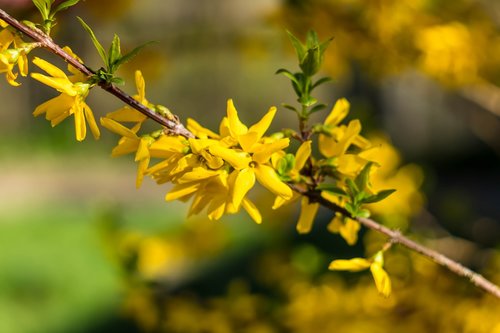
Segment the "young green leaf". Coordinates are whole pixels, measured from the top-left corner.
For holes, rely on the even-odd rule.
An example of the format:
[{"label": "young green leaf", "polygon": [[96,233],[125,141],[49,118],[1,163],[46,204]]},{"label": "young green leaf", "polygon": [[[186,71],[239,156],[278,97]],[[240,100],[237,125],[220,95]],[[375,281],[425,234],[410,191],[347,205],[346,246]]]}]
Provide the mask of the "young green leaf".
[{"label": "young green leaf", "polygon": [[287,33],[291,42],[293,46],[296,51],[299,61],[299,63],[301,63],[305,57],[307,49],[306,48],[298,38],[294,36],[291,32],[287,30]]},{"label": "young green leaf", "polygon": [[355,182],[358,188],[362,190],[366,189],[369,183],[369,176],[370,170],[374,163],[369,161],[355,179]]},{"label": "young green leaf", "polygon": [[289,71],[285,69],[281,68],[274,73],[277,74],[282,74],[286,76],[286,77],[290,79],[290,80],[298,85],[300,85],[300,83],[298,79],[294,74]]},{"label": "young green leaf", "polygon": [[49,18],[50,8],[53,1],[49,0],[32,0],[32,1],[39,11],[41,15],[43,20],[47,20]]},{"label": "young green leaf", "polygon": [[318,80],[312,85],[311,90],[312,90],[318,86],[322,84],[332,80],[330,77],[324,77]]},{"label": "young green leaf", "polygon": [[80,0],[67,0],[58,5],[52,12],[51,15],[51,17],[52,19],[55,15],[57,13],[68,8],[77,4]]},{"label": "young green leaf", "polygon": [[85,30],[87,31],[90,36],[92,41],[100,56],[104,63],[107,64],[107,57],[104,49],[100,42],[97,39],[94,33],[90,27],[84,22],[84,20],[79,17],[76,18],[80,21],[80,22]]},{"label": "young green leaf", "polygon": [[136,47],[131,51],[122,56],[119,60],[116,61],[116,66],[120,66],[128,62],[134,58],[143,48],[153,43],[154,43],[154,41],[150,41]]},{"label": "young green leaf", "polygon": [[322,183],[324,184],[320,184],[315,188],[318,190],[326,191],[333,194],[344,197],[348,196],[347,195],[347,193],[342,189],[338,187],[333,184],[326,184]]},{"label": "young green leaf", "polygon": [[315,106],[310,110],[309,109],[309,114],[310,114],[320,111],[326,107],[326,105],[324,104],[319,104]]},{"label": "young green leaf", "polygon": [[306,46],[308,49],[312,49],[318,47],[319,45],[319,39],[317,34],[316,31],[312,30],[309,30],[306,37]]},{"label": "young green leaf", "polygon": [[121,56],[120,40],[118,36],[118,35],[115,34],[109,49],[108,54],[107,64],[108,70],[109,72],[113,73],[118,69],[118,65],[115,64],[120,60]]},{"label": "young green leaf", "polygon": [[347,184],[350,196],[353,198],[356,196],[359,191],[359,189],[354,181],[351,180],[353,179],[347,178],[346,180],[346,184]]},{"label": "young green leaf", "polygon": [[111,83],[114,83],[118,85],[124,85],[125,83],[125,82],[122,78],[118,77],[112,77],[110,80]]},{"label": "young green leaf", "polygon": [[386,198],[397,190],[393,189],[389,189],[387,190],[383,190],[379,192],[378,193],[367,197],[363,199],[363,203],[365,203],[365,204],[378,202]]},{"label": "young green leaf", "polygon": [[283,107],[293,111],[296,112],[298,112],[296,108],[288,104],[284,103],[282,103],[281,106],[283,106]]},{"label": "young green leaf", "polygon": [[370,211],[366,209],[362,209],[358,210],[355,216],[355,217],[368,218],[370,217]]}]

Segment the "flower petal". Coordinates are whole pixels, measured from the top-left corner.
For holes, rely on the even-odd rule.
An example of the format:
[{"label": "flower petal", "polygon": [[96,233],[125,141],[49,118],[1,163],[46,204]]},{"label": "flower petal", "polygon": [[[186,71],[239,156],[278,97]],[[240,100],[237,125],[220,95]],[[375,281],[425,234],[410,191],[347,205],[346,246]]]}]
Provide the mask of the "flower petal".
[{"label": "flower petal", "polygon": [[284,138],[272,142],[259,145],[258,147],[254,149],[253,160],[259,163],[267,163],[273,154],[289,146],[289,142],[290,142],[289,138]]},{"label": "flower petal", "polygon": [[377,263],[373,263],[370,267],[371,272],[373,276],[375,283],[376,286],[379,293],[386,297],[390,295],[392,289],[391,285],[391,281],[387,272],[383,269],[381,265]]},{"label": "flower petal", "polygon": [[99,139],[100,135],[100,131],[97,125],[91,109],[90,108],[85,102],[81,102],[83,103],[83,109],[91,131],[95,139]]},{"label": "flower petal", "polygon": [[83,109],[77,105],[73,105],[74,114],[75,128],[76,140],[78,141],[82,141],[85,139],[86,135],[86,127]]},{"label": "flower petal", "polygon": [[245,198],[242,202],[241,204],[242,206],[247,212],[254,221],[258,224],[260,224],[262,221],[262,217],[259,211],[255,205],[249,200]]},{"label": "flower petal", "polygon": [[234,167],[235,169],[240,170],[244,168],[247,168],[252,160],[247,153],[240,151],[223,147],[218,144],[217,145],[213,145],[209,147],[209,152],[214,155],[220,157],[226,161]]},{"label": "flower petal", "polygon": [[239,118],[236,110],[233,103],[232,99],[227,100],[227,115],[229,124],[229,131],[231,135],[235,138],[236,138],[240,135],[245,134],[248,130],[246,126],[241,122]]},{"label": "flower petal", "polygon": [[188,183],[184,184],[178,184],[173,187],[166,195],[165,199],[167,200],[165,201],[170,201],[178,199],[183,198],[192,194],[198,190],[200,186],[200,183]]},{"label": "flower petal", "polygon": [[69,82],[67,75],[60,69],[56,66],[40,58],[36,57],[32,60],[33,63],[42,69],[50,75],[55,78],[60,78],[65,79]]},{"label": "flower petal", "polygon": [[232,203],[235,207],[235,209],[239,209],[240,204],[250,189],[254,186],[256,178],[252,168],[244,168],[246,169],[232,171],[237,173],[234,185],[232,189]]},{"label": "flower petal", "polygon": [[147,119],[147,116],[146,116],[138,111],[129,107],[126,106],[114,111],[106,114],[106,117],[114,120],[118,122],[142,122]]},{"label": "flower petal", "polygon": [[361,271],[370,268],[372,264],[369,260],[362,258],[352,258],[354,259],[345,260],[339,259],[341,260],[335,260],[331,262],[328,269],[331,270],[344,270],[354,272]]},{"label": "flower petal", "polygon": [[298,222],[296,228],[298,233],[301,234],[309,233],[310,232],[316,215],[319,208],[319,203],[309,203],[309,199],[306,197],[302,197],[301,204],[301,210]]},{"label": "flower petal", "polygon": [[101,117],[100,120],[101,125],[111,131],[115,133],[124,137],[127,137],[131,139],[139,139],[135,132],[130,129],[129,129],[117,122],[109,118],[103,117]]},{"label": "flower petal", "polygon": [[326,125],[331,126],[335,126],[339,124],[347,115],[349,111],[350,105],[350,103],[344,98],[342,98],[337,100],[329,115],[327,117],[324,123]]},{"label": "flower petal", "polygon": [[218,139],[219,135],[208,129],[202,126],[197,122],[193,119],[189,118],[187,120],[187,129],[192,132],[195,136],[195,137],[203,139],[210,138]]},{"label": "flower petal", "polygon": [[257,141],[258,140],[262,137],[269,127],[275,115],[277,110],[276,107],[271,107],[264,117],[258,122],[250,127],[248,131],[249,132],[256,132],[258,137]]},{"label": "flower petal", "polygon": [[147,103],[143,103],[145,100],[145,81],[143,77],[142,73],[140,70],[136,70],[135,73],[135,82],[138,94],[138,101],[144,104],[148,104]]},{"label": "flower petal", "polygon": [[295,158],[295,164],[294,169],[298,171],[302,169],[309,158],[311,154],[311,140],[303,142],[297,151]]},{"label": "flower petal", "polygon": [[293,193],[289,186],[282,182],[272,167],[263,164],[259,164],[254,168],[255,174],[259,183],[275,194],[284,198],[285,199],[292,199]]}]

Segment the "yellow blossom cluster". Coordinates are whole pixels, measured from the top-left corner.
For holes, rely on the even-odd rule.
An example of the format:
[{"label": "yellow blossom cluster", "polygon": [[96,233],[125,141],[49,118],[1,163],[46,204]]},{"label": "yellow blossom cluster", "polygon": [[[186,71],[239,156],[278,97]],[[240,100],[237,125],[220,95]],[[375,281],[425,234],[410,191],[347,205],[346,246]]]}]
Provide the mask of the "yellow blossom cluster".
[{"label": "yellow blossom cluster", "polygon": [[33,44],[26,43],[20,38],[18,33],[12,32],[4,21],[0,20],[0,28],[2,29],[0,32],[0,73],[5,73],[7,82],[13,86],[19,86],[20,84],[16,81],[18,74],[13,72],[16,65],[19,69],[19,73],[23,76],[27,76],[28,70],[28,65],[27,54],[32,48]]},{"label": "yellow blossom cluster", "polygon": [[[39,105],[33,113],[34,117],[45,113],[46,119],[51,122],[52,128],[72,114],[74,117],[76,140],[81,141],[85,140],[87,130],[86,121],[88,122],[91,131],[96,140],[100,137],[100,131],[97,125],[91,109],[84,101],[93,85],[87,82],[87,78],[71,65],[68,65],[68,71],[73,74],[69,77],[61,69],[42,59],[36,57],[32,62],[49,74],[49,76],[38,73],[32,73],[31,77],[55,89],[62,94]],[[68,46],[63,49],[75,58],[80,60],[71,50]]]}]

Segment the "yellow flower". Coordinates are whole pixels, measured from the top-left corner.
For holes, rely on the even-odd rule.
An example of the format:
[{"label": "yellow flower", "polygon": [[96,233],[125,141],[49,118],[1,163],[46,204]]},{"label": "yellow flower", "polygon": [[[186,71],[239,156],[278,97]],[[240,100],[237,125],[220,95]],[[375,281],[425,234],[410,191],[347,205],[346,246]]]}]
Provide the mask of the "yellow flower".
[{"label": "yellow flower", "polygon": [[101,125],[109,130],[122,136],[117,145],[112,152],[113,157],[135,152],[135,161],[138,162],[138,166],[136,180],[136,187],[138,188],[141,186],[145,172],[148,167],[151,156],[150,155],[149,147],[154,141],[153,137],[147,136],[139,137],[136,133],[139,128],[138,124],[134,128],[129,129],[113,120],[105,117],[100,117]]},{"label": "yellow flower", "polygon": [[[147,118],[147,116],[132,108],[128,106],[125,106],[115,111],[111,112],[106,115],[107,118],[120,122],[133,122],[140,123],[144,122]],[[149,107],[149,103],[145,96],[145,81],[140,70],[135,71],[135,81],[137,92],[138,93],[132,97],[142,104]]]},{"label": "yellow flower", "polygon": [[347,271],[356,272],[364,270],[369,268],[371,272],[377,289],[380,294],[386,297],[390,295],[392,288],[390,279],[387,273],[383,268],[383,252],[379,251],[369,260],[362,258],[355,258],[348,260],[335,260],[330,263],[329,268],[331,270],[343,270]]},{"label": "yellow flower", "polygon": [[[219,143],[209,146],[210,153],[221,158],[231,165],[234,169],[231,175],[235,180],[231,192],[232,204],[238,209],[245,196],[255,183],[256,180],[273,193],[286,199],[292,198],[292,191],[289,186],[282,182],[269,162],[271,156],[289,145],[289,139],[280,139],[265,143],[261,141],[265,132],[269,127],[276,112],[276,108],[272,107],[268,112],[259,122],[248,128],[239,120],[237,112],[231,99],[227,105],[227,120],[229,135],[233,140],[223,139]],[[234,147],[225,147],[225,143],[230,145],[234,143]]]},{"label": "yellow flower", "polygon": [[[339,213],[336,213],[334,217],[328,225],[327,228],[330,232],[340,234],[343,239],[350,245],[354,245],[358,239],[358,232],[360,229],[360,224],[356,221],[350,218],[346,217]],[[328,200],[332,201],[332,199],[327,193],[323,191],[322,196]]]},{"label": "yellow flower", "polygon": [[[301,200],[301,209],[298,221],[296,227],[298,233],[303,234],[310,232],[319,207],[319,203],[311,203],[307,197],[303,196]],[[300,183],[301,179],[300,172],[304,167],[311,154],[311,141],[304,141],[298,149],[296,153],[293,166],[286,176],[290,177],[295,183]],[[300,195],[294,193],[293,197],[288,199],[278,196],[275,200],[274,204],[272,208],[276,209],[282,206],[298,199]],[[272,156],[274,160],[273,164],[276,169],[279,162],[280,155],[276,154]],[[284,154],[280,154],[282,158]]]},{"label": "yellow flower", "polygon": [[[16,80],[18,74],[13,72],[15,66],[17,65],[19,69],[19,73],[23,76],[27,76],[28,70],[28,66],[27,53],[29,53],[33,47],[34,43],[25,43],[17,36],[7,29],[3,29],[0,33],[0,73],[5,73],[8,83],[15,87],[20,85]],[[9,47],[13,44],[13,48]]]},{"label": "yellow flower", "polygon": [[346,153],[347,149],[352,145],[365,149],[370,146],[370,142],[359,134],[361,131],[361,124],[359,120],[351,120],[347,126],[338,124],[347,116],[351,104],[344,98],[337,100],[330,113],[325,120],[324,126],[330,135],[321,134],[319,137],[319,148],[321,153],[326,157],[339,157]]},{"label": "yellow flower", "polygon": [[347,260],[343,260],[341,259],[332,261],[329,266],[330,271],[331,270],[344,270],[352,272],[356,272],[361,271],[367,269],[372,265],[371,261],[368,260],[363,258],[352,258],[354,259]]},{"label": "yellow flower", "polygon": [[[179,199],[185,201],[193,197],[193,201],[189,210],[189,215],[198,214],[206,208],[209,219],[213,220],[217,220],[221,218],[223,214],[234,214],[239,212],[240,207],[235,207],[232,203],[230,192],[234,185],[234,177],[229,176],[225,170],[207,170],[202,167],[198,167],[189,172],[184,174],[181,178],[185,182],[178,183],[166,196],[167,201]],[[245,198],[241,200],[241,205],[256,223],[262,223],[262,218],[256,207],[249,199]]]},{"label": "yellow flower", "polygon": [[83,141],[86,136],[86,120],[88,121],[91,132],[96,139],[100,137],[100,132],[95,121],[93,114],[89,106],[85,103],[85,99],[88,94],[90,88],[90,84],[82,82],[73,83],[64,72],[55,66],[40,58],[34,58],[33,63],[48,73],[50,76],[43,75],[38,73],[30,74],[33,78],[61,92],[62,94],[38,106],[33,113],[36,116],[46,113],[46,119],[50,121],[52,126],[55,126],[69,116],[74,114],[76,140]]}]

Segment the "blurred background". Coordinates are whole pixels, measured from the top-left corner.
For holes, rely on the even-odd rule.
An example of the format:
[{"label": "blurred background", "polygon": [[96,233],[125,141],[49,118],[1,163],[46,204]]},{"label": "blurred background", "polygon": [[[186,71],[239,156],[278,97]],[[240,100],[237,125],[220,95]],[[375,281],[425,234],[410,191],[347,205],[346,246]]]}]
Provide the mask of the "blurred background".
[{"label": "blurred background", "polygon": [[[378,295],[368,272],[343,274],[326,270],[331,259],[371,255],[385,242],[382,236],[363,230],[358,244],[350,248],[340,236],[325,231],[332,214],[321,210],[312,233],[301,237],[294,232],[298,207],[263,211],[264,223],[258,227],[244,214],[228,217],[214,223],[203,217],[186,219],[187,205],[163,202],[168,188],[146,180],[140,190],[135,190],[135,166],[131,157],[112,159],[108,156],[117,138],[106,131],[100,141],[75,142],[73,124],[69,119],[52,129],[47,121],[32,117],[31,112],[40,103],[56,95],[33,80],[21,79],[22,88],[14,88],[0,81],[0,333],[83,332],[402,332],[500,332],[500,302],[449,272],[401,248],[392,249],[386,256],[386,266],[395,288],[388,300]],[[102,66],[89,38],[75,18],[82,16],[106,46],[117,32],[125,51],[145,42],[155,40],[119,73],[128,81],[124,89],[134,95],[133,72],[141,68],[146,80],[146,95],[151,102],[166,105],[184,121],[189,117],[214,130],[225,113],[226,99],[233,98],[243,121],[248,124],[260,118],[270,106],[296,101],[286,78],[273,74],[280,67],[296,70],[295,56],[286,35],[287,29],[303,37],[309,28],[317,30],[321,39],[335,37],[326,55],[323,73],[335,79],[318,90],[319,100],[330,106],[343,95],[352,103],[350,118],[361,118],[366,136],[385,147],[378,158],[385,163],[376,177],[381,187],[399,189],[388,201],[372,206],[376,219],[409,234],[500,284],[500,3],[495,0],[221,0],[201,1],[159,0],[87,0],[61,14],[53,36],[61,45],[68,45],[94,70]],[[0,0],[0,7],[19,19],[38,20],[31,1]],[[122,106],[111,96],[95,90],[88,101],[97,117]],[[272,130],[295,126],[295,115],[281,107]],[[264,192],[255,194],[260,207],[270,207],[273,198]],[[37,55],[58,62],[44,51],[35,51]],[[316,117],[322,122],[327,111]]]}]

